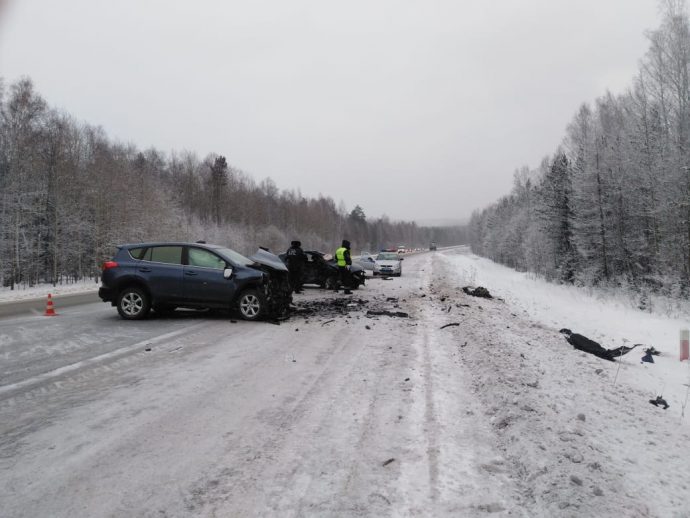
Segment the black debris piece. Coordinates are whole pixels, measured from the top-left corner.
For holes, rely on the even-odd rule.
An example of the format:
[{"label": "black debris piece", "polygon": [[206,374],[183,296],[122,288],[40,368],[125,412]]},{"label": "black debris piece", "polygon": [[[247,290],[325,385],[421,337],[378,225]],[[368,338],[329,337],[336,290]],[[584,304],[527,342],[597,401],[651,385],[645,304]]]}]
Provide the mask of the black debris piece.
[{"label": "black debris piece", "polygon": [[641,344],[636,344],[632,347],[624,346],[612,349],[605,349],[598,343],[582,335],[576,333],[572,333],[569,329],[562,329],[560,332],[565,335],[568,342],[576,349],[610,361],[614,361]]},{"label": "black debris piece", "polygon": [[324,326],[331,323],[335,322],[336,321],[332,319],[322,323],[321,325]]},{"label": "black debris piece", "polygon": [[459,323],[451,323],[444,325],[440,328],[441,330],[446,328],[449,327],[453,327],[458,326],[461,324]]},{"label": "black debris piece", "polygon": [[661,355],[661,352],[657,350],[652,346],[648,347],[649,348],[644,349],[644,352],[652,355],[657,356]]},{"label": "black debris piece", "polygon": [[409,314],[405,312],[399,311],[377,310],[368,310],[366,314],[367,317],[376,316],[386,316],[404,318],[408,318]]},{"label": "black debris piece", "polygon": [[668,403],[661,397],[663,396],[657,396],[655,399],[649,400],[649,404],[650,403],[655,406],[660,407],[661,407],[665,410],[669,407]]},{"label": "black debris piece", "polygon": [[365,325],[365,329],[370,330],[371,330],[371,327],[369,325]]},{"label": "black debris piece", "polygon": [[383,462],[382,466],[384,467],[390,464],[396,460],[394,458],[390,458]]},{"label": "black debris piece", "polygon": [[482,298],[491,299],[494,297],[490,293],[486,288],[480,286],[473,289],[470,285],[462,288],[463,292],[468,295]]},{"label": "black debris piece", "polygon": [[345,315],[355,311],[361,310],[369,301],[359,298],[325,298],[306,301],[300,301],[295,306],[290,308],[290,314],[293,316],[299,316],[303,317],[318,316],[329,318]]},{"label": "black debris piece", "polygon": [[641,359],[641,363],[655,363],[654,361],[653,354],[647,349],[645,354]]}]

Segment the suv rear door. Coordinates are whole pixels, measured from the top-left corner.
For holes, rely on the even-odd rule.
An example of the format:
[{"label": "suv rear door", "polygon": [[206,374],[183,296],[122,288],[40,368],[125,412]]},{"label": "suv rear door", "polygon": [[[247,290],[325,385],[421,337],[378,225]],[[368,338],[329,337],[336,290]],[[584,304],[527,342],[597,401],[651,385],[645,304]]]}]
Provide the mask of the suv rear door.
[{"label": "suv rear door", "polygon": [[187,259],[184,268],[184,278],[183,282],[185,298],[191,303],[199,305],[230,306],[235,296],[236,286],[234,278],[224,279],[224,269],[229,266],[225,260],[208,249],[190,246],[187,250]]},{"label": "suv rear door", "polygon": [[168,245],[152,246],[147,249],[141,260],[136,263],[136,275],[144,281],[152,295],[154,304],[174,302],[180,302],[183,296],[182,276],[183,272],[182,259],[182,246]]}]

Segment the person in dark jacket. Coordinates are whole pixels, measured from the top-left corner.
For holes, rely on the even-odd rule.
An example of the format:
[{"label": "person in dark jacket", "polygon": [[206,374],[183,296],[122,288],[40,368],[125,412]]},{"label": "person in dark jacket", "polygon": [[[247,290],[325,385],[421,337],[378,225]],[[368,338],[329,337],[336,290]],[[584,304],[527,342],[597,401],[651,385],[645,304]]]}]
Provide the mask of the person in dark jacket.
[{"label": "person in dark jacket", "polygon": [[301,293],[302,289],[304,268],[306,261],[306,256],[301,247],[301,242],[297,240],[294,240],[286,253],[286,261],[289,272],[289,280],[293,290],[296,293]]},{"label": "person in dark jacket", "polygon": [[349,278],[349,271],[352,264],[350,249],[351,245],[348,240],[343,240],[341,247],[336,250],[335,257],[337,263],[339,274],[339,278],[335,286],[335,291],[337,292],[340,286],[343,286],[345,294],[352,294],[348,287],[350,285]]}]

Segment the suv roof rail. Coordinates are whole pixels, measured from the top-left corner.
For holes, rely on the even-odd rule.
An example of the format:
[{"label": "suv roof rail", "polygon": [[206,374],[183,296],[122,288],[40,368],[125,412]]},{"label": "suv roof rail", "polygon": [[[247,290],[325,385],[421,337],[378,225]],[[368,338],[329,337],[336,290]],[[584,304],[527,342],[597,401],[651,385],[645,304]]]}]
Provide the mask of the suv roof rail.
[{"label": "suv roof rail", "polygon": [[199,240],[195,242],[198,244],[206,244],[206,241],[204,240]]}]

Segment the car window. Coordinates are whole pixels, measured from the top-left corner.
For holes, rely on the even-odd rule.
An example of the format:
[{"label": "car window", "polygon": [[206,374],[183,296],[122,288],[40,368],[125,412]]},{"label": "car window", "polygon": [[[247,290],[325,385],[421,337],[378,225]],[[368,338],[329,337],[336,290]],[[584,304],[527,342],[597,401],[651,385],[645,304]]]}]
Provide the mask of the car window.
[{"label": "car window", "polygon": [[190,266],[194,266],[217,269],[225,269],[226,265],[225,261],[217,255],[207,250],[196,248],[189,248],[188,262]]},{"label": "car window", "polygon": [[239,253],[231,249],[227,248],[217,248],[216,251],[221,255],[222,255],[232,263],[238,266],[251,266],[253,263],[253,261]]},{"label": "car window", "polygon": [[169,264],[182,264],[182,246],[160,246],[158,247],[152,247],[147,251],[146,256],[150,261]]},{"label": "car window", "polygon": [[140,260],[142,259],[147,249],[145,247],[141,247],[139,248],[135,248],[129,249],[130,256],[135,259]]},{"label": "car window", "polygon": [[397,255],[397,253],[381,253],[377,256],[377,260],[397,260],[399,259]]}]

